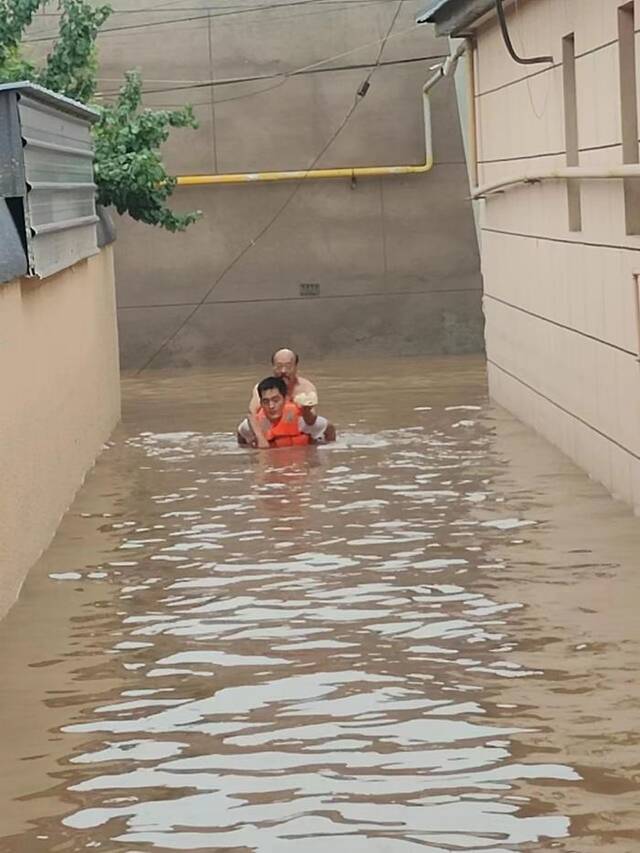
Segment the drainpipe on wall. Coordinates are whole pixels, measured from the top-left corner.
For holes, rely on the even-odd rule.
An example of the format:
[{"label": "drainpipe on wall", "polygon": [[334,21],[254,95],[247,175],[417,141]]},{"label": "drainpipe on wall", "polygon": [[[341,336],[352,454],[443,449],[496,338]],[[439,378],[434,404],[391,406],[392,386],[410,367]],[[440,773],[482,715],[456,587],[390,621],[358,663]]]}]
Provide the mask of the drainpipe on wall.
[{"label": "drainpipe on wall", "polygon": [[[454,54],[463,45],[463,60],[459,65],[454,76],[459,116],[468,175],[470,192],[474,191],[478,184],[478,163],[476,117],[475,90],[475,46],[472,38],[460,39],[449,37],[450,52]],[[478,200],[472,200],[472,207],[477,240],[479,249],[481,242],[480,209]]]}]

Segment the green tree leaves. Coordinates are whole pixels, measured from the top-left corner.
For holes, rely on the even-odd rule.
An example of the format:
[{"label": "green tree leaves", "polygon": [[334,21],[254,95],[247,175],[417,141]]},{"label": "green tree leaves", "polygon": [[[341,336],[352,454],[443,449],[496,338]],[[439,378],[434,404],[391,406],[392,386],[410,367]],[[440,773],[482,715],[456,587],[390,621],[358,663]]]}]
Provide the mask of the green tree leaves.
[{"label": "green tree leaves", "polygon": [[128,212],[133,218],[174,231],[180,231],[199,218],[199,213],[176,214],[165,205],[175,186],[175,179],[167,175],[158,149],[168,137],[171,128],[196,127],[196,121],[190,108],[174,111],[141,109],[141,80],[137,72],[127,72],[125,83],[114,105],[101,109],[101,117],[94,130],[96,158],[95,169],[99,204],[115,206],[119,213]]},{"label": "green tree leaves", "polygon": [[38,76],[38,82],[48,88],[85,103],[95,95],[97,65],[95,44],[99,29],[111,14],[111,8],[106,5],[94,8],[83,0],[64,0],[61,4],[62,13],[59,25],[59,36],[52,50],[47,57],[46,64]]},{"label": "green tree leaves", "polygon": [[35,13],[41,5],[42,0],[0,0],[0,71],[7,62],[12,68],[20,61],[19,48],[24,31],[31,23]]},{"label": "green tree leaves", "polygon": [[176,214],[166,204],[177,183],[167,173],[163,164],[160,149],[173,128],[194,128],[198,126],[190,107],[177,110],[152,110],[142,108],[141,78],[137,72],[128,72],[123,86],[114,104],[94,104],[97,71],[96,40],[100,28],[112,12],[108,5],[94,7],[86,0],[59,0],[61,14],[57,39],[43,66],[38,68],[23,56],[21,48],[26,31],[44,0],[0,0],[0,81],[30,80],[69,97],[94,106],[101,115],[93,130],[95,149],[95,177],[98,188],[98,203],[107,206],[113,205],[120,213],[127,213],[134,219],[175,232],[184,230],[201,216],[199,212]]}]

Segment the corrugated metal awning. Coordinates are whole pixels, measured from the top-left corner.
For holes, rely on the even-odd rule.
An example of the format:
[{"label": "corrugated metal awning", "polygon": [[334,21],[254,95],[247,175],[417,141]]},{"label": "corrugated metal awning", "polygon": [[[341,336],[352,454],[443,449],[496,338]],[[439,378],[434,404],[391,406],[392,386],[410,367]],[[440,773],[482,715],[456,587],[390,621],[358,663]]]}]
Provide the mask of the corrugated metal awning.
[{"label": "corrugated metal awning", "polygon": [[13,91],[27,95],[43,103],[48,104],[58,111],[67,112],[81,118],[90,123],[96,122],[99,117],[98,111],[76,101],[51,91],[37,84],[27,81],[0,84],[0,93],[4,91]]},{"label": "corrugated metal awning", "polygon": [[0,84],[0,116],[5,113],[14,120],[11,128],[0,128],[0,161],[8,160],[12,165],[12,178],[6,187],[0,184],[0,195],[21,198],[25,225],[29,275],[45,278],[81,260],[97,253],[97,217],[95,203],[96,188],[93,173],[93,147],[89,125],[99,117],[96,111],[30,83]]}]

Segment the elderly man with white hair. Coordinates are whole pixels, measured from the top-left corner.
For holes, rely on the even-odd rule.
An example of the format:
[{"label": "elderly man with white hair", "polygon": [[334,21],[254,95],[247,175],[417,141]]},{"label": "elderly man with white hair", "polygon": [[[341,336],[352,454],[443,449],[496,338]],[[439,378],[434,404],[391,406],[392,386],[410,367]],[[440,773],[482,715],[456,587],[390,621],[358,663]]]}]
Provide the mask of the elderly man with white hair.
[{"label": "elderly man with white hair", "polygon": [[[303,407],[315,407],[318,402],[318,394],[315,386],[310,380],[298,375],[299,355],[292,350],[284,348],[273,353],[272,360],[273,375],[282,379],[286,382],[288,399]],[[254,388],[249,407],[250,414],[256,414],[260,408],[261,404],[256,385]]]}]

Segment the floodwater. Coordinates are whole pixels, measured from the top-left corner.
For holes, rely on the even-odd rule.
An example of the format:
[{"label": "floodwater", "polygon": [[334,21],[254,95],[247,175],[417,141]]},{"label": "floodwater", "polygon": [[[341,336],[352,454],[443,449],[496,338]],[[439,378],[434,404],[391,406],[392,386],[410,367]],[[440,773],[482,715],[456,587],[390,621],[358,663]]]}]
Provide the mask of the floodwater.
[{"label": "floodwater", "polygon": [[337,422],[341,440],[333,447],[257,452],[238,450],[229,432],[242,413],[255,372],[154,374],[124,380],[124,419],[0,629],[2,702],[0,706],[0,850],[22,853],[100,849],[101,853],[184,850],[277,853],[406,853],[541,851],[634,853],[640,849],[639,684],[640,522],[552,448],[487,401],[482,361],[468,358],[328,363],[306,371],[320,386],[324,412]]}]

